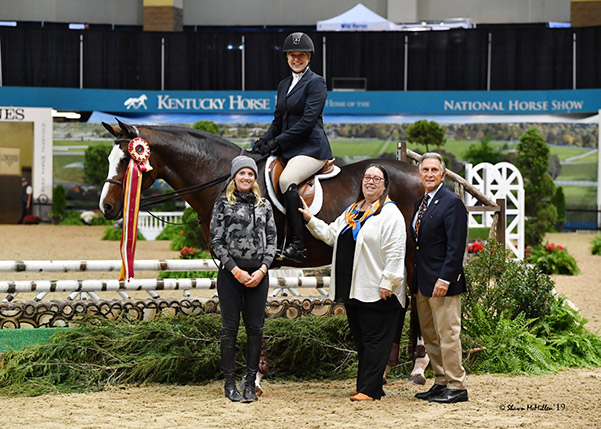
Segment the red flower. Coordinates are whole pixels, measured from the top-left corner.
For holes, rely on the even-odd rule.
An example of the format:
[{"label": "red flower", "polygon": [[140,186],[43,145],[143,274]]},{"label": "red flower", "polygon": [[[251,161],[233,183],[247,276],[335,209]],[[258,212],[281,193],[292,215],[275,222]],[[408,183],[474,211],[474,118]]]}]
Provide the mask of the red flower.
[{"label": "red flower", "polygon": [[550,252],[551,251],[555,250],[556,246],[554,243],[550,243],[546,245],[545,249]]},{"label": "red flower", "polygon": [[560,250],[564,250],[564,247],[562,245],[558,245],[557,248],[558,249]]},{"label": "red flower", "polygon": [[473,246],[474,245],[470,244],[468,246],[468,253],[473,253]]},{"label": "red flower", "polygon": [[188,257],[189,256],[195,255],[196,252],[195,249],[196,248],[184,246],[180,251],[180,255],[184,258]]},{"label": "red flower", "polygon": [[180,236],[183,236],[184,235],[184,231],[182,229],[180,232]]}]

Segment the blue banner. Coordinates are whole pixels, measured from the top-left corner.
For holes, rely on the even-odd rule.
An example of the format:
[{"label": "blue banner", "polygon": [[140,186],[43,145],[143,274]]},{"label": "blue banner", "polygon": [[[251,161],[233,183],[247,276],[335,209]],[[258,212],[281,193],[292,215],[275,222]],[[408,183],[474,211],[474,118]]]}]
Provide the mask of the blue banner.
[{"label": "blue banner", "polygon": [[[462,115],[485,114],[503,115],[554,114],[596,114],[601,108],[601,89],[583,90],[507,91],[330,91],[326,102],[325,113],[329,115]],[[273,112],[275,105],[275,91],[150,91],[23,87],[0,87],[0,105],[26,107],[51,107],[57,110],[98,111],[126,114],[159,114],[176,113],[265,115]]]}]

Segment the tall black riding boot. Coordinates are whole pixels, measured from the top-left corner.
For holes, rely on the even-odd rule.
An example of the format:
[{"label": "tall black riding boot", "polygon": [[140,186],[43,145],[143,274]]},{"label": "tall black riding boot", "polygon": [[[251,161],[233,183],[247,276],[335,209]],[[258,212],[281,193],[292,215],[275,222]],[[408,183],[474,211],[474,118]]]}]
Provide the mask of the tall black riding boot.
[{"label": "tall black riding boot", "polygon": [[286,207],[286,222],[291,233],[291,237],[290,241],[283,251],[283,256],[288,259],[298,263],[302,263],[304,258],[303,230],[304,228],[303,214],[297,210],[302,207],[302,202],[298,193],[297,185],[292,183],[284,194],[284,198]]},{"label": "tall black riding boot", "polygon": [[224,386],[225,396],[233,402],[240,402],[243,398],[236,386],[235,375],[236,336],[236,333],[224,330],[222,330],[221,337],[221,352],[222,368],[224,375]]},{"label": "tall black riding boot", "polygon": [[262,330],[257,333],[247,334],[247,340],[246,361],[247,369],[243,393],[243,402],[253,402],[258,400],[256,393],[256,386],[255,382],[259,363],[262,340]]}]

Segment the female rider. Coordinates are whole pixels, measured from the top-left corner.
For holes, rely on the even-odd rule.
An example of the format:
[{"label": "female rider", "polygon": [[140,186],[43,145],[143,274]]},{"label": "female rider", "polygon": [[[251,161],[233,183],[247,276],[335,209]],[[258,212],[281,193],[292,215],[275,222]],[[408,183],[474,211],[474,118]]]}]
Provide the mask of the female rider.
[{"label": "female rider", "polygon": [[286,222],[292,237],[283,251],[283,257],[299,263],[303,261],[304,255],[303,232],[303,219],[298,210],[302,205],[296,186],[322,168],[326,161],[332,158],[331,148],[323,127],[323,110],[327,95],[326,81],[309,69],[309,64],[311,57],[315,50],[311,39],[306,33],[296,32],[288,35],[283,44],[283,49],[292,74],[279,83],[277,91],[277,100],[273,120],[267,132],[253,145],[253,151],[264,155],[277,150],[287,163],[281,175],[279,185],[286,207]]}]

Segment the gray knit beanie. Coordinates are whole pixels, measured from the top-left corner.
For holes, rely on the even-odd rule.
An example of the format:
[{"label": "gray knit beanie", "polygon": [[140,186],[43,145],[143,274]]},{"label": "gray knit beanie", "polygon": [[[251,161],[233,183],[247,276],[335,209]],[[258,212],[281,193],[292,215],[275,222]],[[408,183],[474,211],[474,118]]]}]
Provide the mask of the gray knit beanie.
[{"label": "gray knit beanie", "polygon": [[250,168],[255,174],[255,178],[258,178],[258,169],[254,159],[244,155],[241,155],[234,158],[231,163],[231,178],[233,179],[237,172],[243,168]]}]

